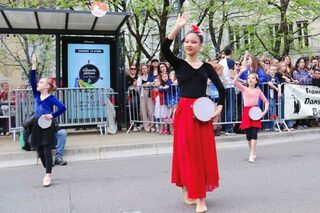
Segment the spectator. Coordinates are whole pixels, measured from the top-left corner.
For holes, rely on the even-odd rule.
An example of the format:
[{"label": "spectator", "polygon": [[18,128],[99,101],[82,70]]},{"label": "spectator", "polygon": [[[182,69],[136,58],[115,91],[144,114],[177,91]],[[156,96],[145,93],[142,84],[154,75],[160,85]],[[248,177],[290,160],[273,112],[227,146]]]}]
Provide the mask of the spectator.
[{"label": "spectator", "polygon": [[[241,116],[242,116],[240,112],[242,111],[242,95],[239,89],[235,87],[236,101],[236,120],[239,121],[241,120]],[[238,61],[235,61],[235,73],[238,74],[241,70],[241,63],[238,59]],[[240,133],[242,132],[240,128],[240,124],[238,123],[236,123],[234,129],[236,133]],[[241,79],[237,79],[243,84],[244,84],[246,83],[247,82]]]},{"label": "spectator", "polygon": [[288,73],[289,72],[290,73],[293,69],[292,61],[290,56],[288,55],[287,55],[283,57],[282,60],[286,65]]},{"label": "spectator", "polygon": [[270,65],[280,66],[279,65],[279,60],[275,58],[273,58],[272,60],[271,58]]},{"label": "spectator", "polygon": [[311,63],[311,68],[313,71],[318,68],[319,68],[319,62],[317,58],[312,58]]},{"label": "spectator", "polygon": [[137,81],[137,86],[141,88],[139,88],[140,94],[140,113],[141,113],[144,126],[144,128],[146,132],[155,131],[155,130],[152,123],[153,119],[153,105],[150,92],[150,87],[152,84],[149,80],[149,68],[146,64],[142,64],[140,69],[141,71],[140,75]]},{"label": "spectator", "polygon": [[[293,73],[293,78],[298,81],[300,85],[311,85],[312,83],[312,70],[309,74],[309,72],[306,68],[306,62],[305,58],[299,58],[296,63],[295,70]],[[296,123],[297,127],[300,129],[304,129],[308,128],[308,120],[298,120]]]},{"label": "spectator", "polygon": [[8,101],[9,89],[9,83],[6,82],[1,84],[0,100],[2,102],[6,102]]},{"label": "spectator", "polygon": [[246,66],[245,71],[241,74],[240,79],[244,80],[244,81],[246,80],[248,75],[252,73],[253,73],[257,74],[259,78],[260,84],[267,82],[265,71],[262,68],[259,63],[259,61],[256,56],[249,55],[248,59],[242,62],[245,64],[242,66]]},{"label": "spectator", "polygon": [[[9,97],[9,83],[5,82],[6,83],[2,83],[1,87],[0,96],[0,103],[2,114],[5,116],[10,116],[9,113],[9,103],[8,105]],[[2,118],[1,121],[1,125],[2,129],[0,134],[2,135],[0,136],[8,136],[10,135],[9,128],[9,119],[7,118]],[[11,101],[13,101],[16,99],[13,97],[12,96]]]},{"label": "spectator", "polygon": [[293,73],[293,78],[298,81],[300,85],[310,85],[312,82],[312,76],[306,68],[306,63],[304,58],[299,58],[296,63],[295,69]]},{"label": "spectator", "polygon": [[223,109],[222,118],[222,122],[228,123],[229,124],[224,124],[222,127],[225,132],[226,135],[234,135],[234,133],[232,121],[234,120],[235,116],[236,108],[235,91],[234,87],[233,80],[236,74],[234,69],[235,65],[234,61],[231,57],[233,52],[230,46],[226,46],[224,50],[224,56],[225,57],[220,60],[219,64],[223,66],[223,71],[222,75],[220,75],[221,82],[223,83],[225,89],[226,95],[226,100]]},{"label": "spectator", "polygon": [[[139,104],[139,96],[137,93],[136,89],[138,76],[137,73],[137,68],[135,65],[131,65],[129,70],[126,76],[126,87],[129,93],[128,96],[128,100],[130,107],[131,119],[134,120],[139,120],[139,111],[140,113]],[[134,123],[133,130],[135,132],[139,131],[141,130],[137,123]],[[127,117],[129,117],[128,114]]]},{"label": "spectator", "polygon": [[261,64],[263,69],[266,71],[268,71],[270,67],[270,60],[269,59],[265,59],[261,62],[263,63]]},{"label": "spectator", "polygon": [[129,70],[126,76],[126,88],[130,87],[131,86],[137,86],[137,81],[138,77],[137,73],[137,69],[135,65],[131,65]]},{"label": "spectator", "polygon": [[292,83],[296,84],[300,82],[298,81],[293,79],[292,69],[288,68],[287,64],[285,62],[281,62],[280,65],[281,72],[282,74],[282,78],[284,81],[284,82],[288,83]]},{"label": "spectator", "polygon": [[161,135],[165,135],[169,134],[168,127],[167,123],[164,122],[167,121],[168,115],[168,103],[167,98],[169,87],[172,84],[167,73],[163,73],[159,76],[161,77],[160,81],[156,80],[158,88],[155,88],[155,100],[154,98],[155,104],[155,118],[162,123],[160,126],[159,132]]},{"label": "spectator", "polygon": [[165,63],[160,63],[160,67],[159,65],[160,69],[160,75],[164,73],[167,73],[169,75],[170,72],[169,69]]},{"label": "spectator", "polygon": [[153,83],[155,78],[159,78],[160,72],[159,64],[159,60],[157,59],[152,59],[151,62],[150,70],[148,80],[149,82]]},{"label": "spectator", "polygon": [[[298,81],[293,79],[292,73],[292,69],[288,69],[288,68],[287,64],[284,61],[280,62],[280,67],[282,75],[282,82],[279,78],[280,82],[290,83],[293,84],[297,84],[298,82]],[[295,121],[293,120],[286,120],[286,123],[290,131],[292,131],[294,130],[293,125],[294,127]],[[281,118],[284,119],[284,96],[282,96],[281,99]],[[282,92],[283,94],[284,92],[284,86],[281,88]],[[285,128],[284,130],[286,130]]]},{"label": "spectator", "polygon": [[[267,76],[269,88],[268,89],[268,98],[267,96],[269,103],[269,119],[274,120],[275,120],[278,118],[277,114],[277,110],[276,105],[278,98],[278,96],[281,96],[281,90],[280,81],[276,74],[278,70],[278,66],[275,64],[271,64],[270,66],[269,73]],[[267,128],[269,129],[273,129],[274,127],[274,123],[272,120],[271,122],[267,122]]]},{"label": "spectator", "polygon": [[172,83],[169,87],[168,93],[167,96],[168,108],[169,106],[168,119],[169,123],[172,123],[173,121],[174,114],[180,97],[180,91],[178,87],[177,77],[176,76],[175,71],[171,71],[170,74],[170,80]]},{"label": "spectator", "polygon": [[313,78],[312,79],[312,85],[320,87],[320,69],[318,68],[316,69],[315,69]]},{"label": "spectator", "polygon": [[171,64],[167,61],[164,62],[167,67],[169,71],[169,74],[172,70]]}]

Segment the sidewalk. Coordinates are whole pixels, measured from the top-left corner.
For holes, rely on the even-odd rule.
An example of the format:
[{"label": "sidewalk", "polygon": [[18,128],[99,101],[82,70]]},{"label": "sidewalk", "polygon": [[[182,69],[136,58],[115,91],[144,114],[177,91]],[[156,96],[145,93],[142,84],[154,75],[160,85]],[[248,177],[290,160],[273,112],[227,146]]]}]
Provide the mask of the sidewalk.
[{"label": "sidewalk", "polygon": [[[124,157],[142,156],[151,155],[168,154],[172,153],[172,144],[173,138],[171,135],[167,136],[163,136],[153,133],[148,133],[142,132],[125,134],[123,131],[115,135],[109,135],[101,136],[95,131],[89,131],[79,132],[69,131],[68,134],[65,154],[64,158],[68,161],[95,160]],[[37,163],[36,152],[28,152],[20,150],[18,141],[13,142],[11,137],[0,137],[0,168],[16,166],[33,165]],[[320,128],[312,128],[305,130],[298,130],[291,132],[260,132],[258,143],[264,145],[290,142],[294,140],[308,140],[319,141],[320,133]],[[233,148],[247,146],[245,136],[243,133],[235,136],[222,136],[216,137],[217,149]]]}]

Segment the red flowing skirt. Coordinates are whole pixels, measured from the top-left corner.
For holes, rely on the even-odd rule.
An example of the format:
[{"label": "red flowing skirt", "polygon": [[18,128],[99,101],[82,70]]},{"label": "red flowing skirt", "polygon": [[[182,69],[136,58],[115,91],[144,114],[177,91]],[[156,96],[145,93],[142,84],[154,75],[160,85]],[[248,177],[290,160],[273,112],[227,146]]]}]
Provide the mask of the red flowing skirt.
[{"label": "red flowing skirt", "polygon": [[240,127],[242,130],[247,129],[251,127],[262,128],[262,125],[261,120],[257,120],[257,121],[251,119],[249,115],[249,112],[252,107],[257,107],[255,106],[246,106],[243,108],[242,121],[240,125]]},{"label": "red flowing skirt", "polygon": [[190,199],[206,198],[206,191],[212,191],[219,186],[219,178],[216,148],[214,136],[214,128],[211,122],[207,122],[205,123],[198,120],[194,117],[193,108],[193,104],[196,99],[186,98],[180,98],[174,118],[174,139],[173,150],[172,173],[172,183],[173,183],[180,187],[186,186],[188,190],[188,195]]}]

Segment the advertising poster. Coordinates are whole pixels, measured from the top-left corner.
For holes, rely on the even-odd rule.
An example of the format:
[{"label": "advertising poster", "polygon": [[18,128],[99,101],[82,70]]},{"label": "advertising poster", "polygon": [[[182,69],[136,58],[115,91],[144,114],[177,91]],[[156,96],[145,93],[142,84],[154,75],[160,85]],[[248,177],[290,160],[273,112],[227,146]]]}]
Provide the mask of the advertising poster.
[{"label": "advertising poster", "polygon": [[105,88],[110,88],[110,44],[82,44],[70,43],[67,45],[68,51],[67,59],[68,63],[67,67],[68,73],[68,83],[67,87],[78,87],[84,85],[84,87]]}]

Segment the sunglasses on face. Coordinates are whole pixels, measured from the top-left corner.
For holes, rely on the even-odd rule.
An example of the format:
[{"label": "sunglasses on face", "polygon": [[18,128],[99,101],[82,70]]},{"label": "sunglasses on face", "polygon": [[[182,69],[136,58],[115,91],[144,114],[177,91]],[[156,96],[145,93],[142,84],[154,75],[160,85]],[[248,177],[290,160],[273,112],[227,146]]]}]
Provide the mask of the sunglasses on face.
[{"label": "sunglasses on face", "polygon": [[137,69],[133,67],[129,68],[132,70],[136,70]]},{"label": "sunglasses on face", "polygon": [[235,63],[235,65],[240,65],[240,63]]}]

